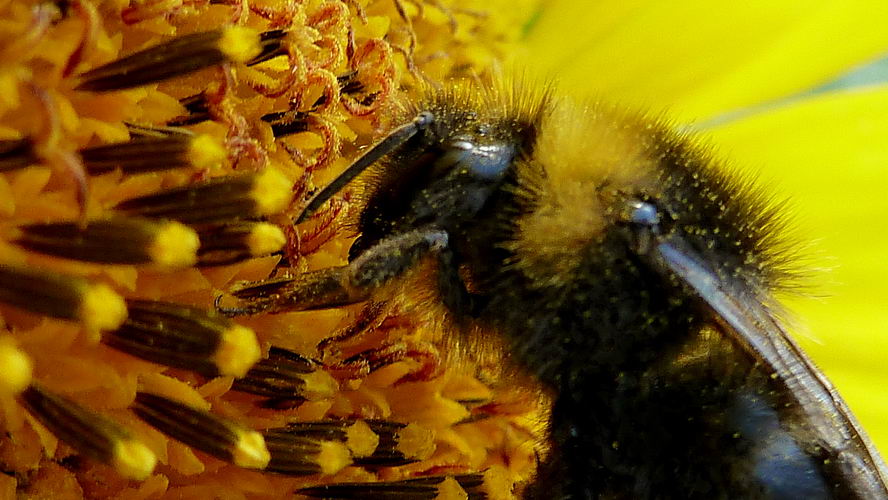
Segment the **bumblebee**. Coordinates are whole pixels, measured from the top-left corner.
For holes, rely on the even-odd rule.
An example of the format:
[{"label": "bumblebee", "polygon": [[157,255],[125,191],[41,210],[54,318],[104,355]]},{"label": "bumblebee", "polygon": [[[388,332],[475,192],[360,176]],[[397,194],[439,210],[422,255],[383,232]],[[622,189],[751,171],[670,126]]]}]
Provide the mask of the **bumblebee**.
[{"label": "bumblebee", "polygon": [[787,333],[774,295],[797,278],[791,242],[782,238],[786,224],[778,204],[749,181],[733,173],[696,139],[676,131],[663,119],[603,104],[579,104],[513,81],[485,90],[466,83],[428,91],[398,115],[399,125],[310,201],[296,222],[302,223],[345,188],[355,192],[357,241],[350,248],[348,264],[292,277],[242,284],[231,290],[237,305],[226,312],[237,314],[325,308],[385,297],[427,263],[422,279],[435,290],[434,301],[443,305],[455,335],[476,336],[476,342],[502,341],[507,359],[550,391],[553,403],[548,429],[551,451],[522,495],[527,498],[888,498],[888,468],[841,398]]}]

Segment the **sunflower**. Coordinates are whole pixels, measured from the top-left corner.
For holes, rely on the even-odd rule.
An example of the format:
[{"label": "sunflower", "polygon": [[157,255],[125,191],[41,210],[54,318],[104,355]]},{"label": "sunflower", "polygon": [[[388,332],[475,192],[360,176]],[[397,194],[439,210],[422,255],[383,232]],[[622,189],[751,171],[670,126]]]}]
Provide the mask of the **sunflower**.
[{"label": "sunflower", "polygon": [[[721,2],[600,2],[336,0],[134,0],[0,1],[0,145],[0,406],[0,491],[9,497],[268,498],[324,494],[325,483],[360,496],[360,483],[379,482],[427,496],[505,498],[534,472],[547,407],[544,397],[485,377],[487,367],[467,361],[452,366],[435,337],[436,324],[400,313],[396,305],[366,304],[323,311],[256,315],[231,319],[214,312],[214,300],[240,282],[341,265],[351,242],[337,224],[349,208],[347,195],[295,229],[291,223],[314,191],[342,170],[360,149],[394,126],[386,118],[421,87],[457,78],[484,79],[503,65],[523,65],[561,80],[565,92],[602,95],[631,106],[670,110],[677,124],[704,129],[738,163],[761,169],[792,197],[802,220],[801,239],[817,234],[813,266],[833,268],[825,301],[790,299],[817,343],[804,344],[840,388],[877,443],[888,438],[878,383],[888,372],[878,361],[885,305],[877,284],[888,279],[879,228],[888,203],[876,194],[887,92],[877,87],[819,93],[785,104],[783,97],[797,95],[881,54],[888,42],[879,23],[888,8],[875,2],[843,3],[760,2],[756,5]],[[838,201],[853,188],[854,201]]]}]

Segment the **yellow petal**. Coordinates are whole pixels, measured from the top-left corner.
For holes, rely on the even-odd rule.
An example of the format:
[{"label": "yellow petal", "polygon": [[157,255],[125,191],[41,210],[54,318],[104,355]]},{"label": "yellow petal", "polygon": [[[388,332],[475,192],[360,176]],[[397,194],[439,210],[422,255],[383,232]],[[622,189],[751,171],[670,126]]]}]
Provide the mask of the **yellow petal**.
[{"label": "yellow petal", "polygon": [[545,2],[536,21],[530,26],[526,41],[531,45],[529,57],[521,57],[543,72],[556,75],[569,88],[586,93],[605,95],[633,105],[668,109],[682,121],[698,121],[714,115],[798,92],[830,79],[856,65],[874,59],[888,48],[888,31],[882,28],[888,16],[888,3],[876,0],[843,1],[759,0],[744,2],[689,0],[665,2],[654,0],[632,0],[621,2],[588,2],[575,0]]}]

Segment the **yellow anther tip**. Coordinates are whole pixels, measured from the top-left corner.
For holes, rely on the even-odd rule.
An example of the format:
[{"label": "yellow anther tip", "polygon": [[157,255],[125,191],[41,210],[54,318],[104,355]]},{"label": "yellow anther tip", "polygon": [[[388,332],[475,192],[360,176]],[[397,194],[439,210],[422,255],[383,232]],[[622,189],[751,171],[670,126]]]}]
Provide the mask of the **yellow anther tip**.
[{"label": "yellow anther tip", "polygon": [[153,262],[161,266],[174,268],[192,266],[197,260],[197,252],[200,245],[199,238],[195,231],[188,227],[179,223],[170,221],[164,224],[163,228],[159,230],[151,246],[149,253]]},{"label": "yellow anther tip", "polygon": [[154,453],[146,446],[142,443],[134,439],[123,439],[117,443],[114,452],[113,465],[120,474],[128,478],[139,480],[144,480],[153,472],[157,459]]},{"label": "yellow anther tip", "polygon": [[202,134],[197,136],[191,141],[188,153],[189,162],[195,167],[200,168],[215,167],[225,160],[227,154],[226,150],[220,142],[215,138],[209,135]]},{"label": "yellow anther tip", "polygon": [[271,214],[279,212],[285,209],[289,203],[292,197],[292,189],[293,183],[282,173],[272,168],[268,168],[258,174],[254,182],[254,186],[251,193],[257,207],[258,214]]},{"label": "yellow anther tip", "polygon": [[30,384],[32,376],[32,363],[27,355],[10,342],[0,340],[0,372],[0,396],[7,395],[15,395],[21,392]]},{"label": "yellow anther tip", "polygon": [[80,321],[91,331],[113,330],[119,327],[125,320],[127,316],[127,309],[124,299],[109,287],[103,284],[90,284],[82,295],[78,316]]},{"label": "yellow anther tip", "polygon": [[256,30],[239,26],[232,26],[224,30],[219,44],[219,48],[230,60],[238,62],[245,62],[260,54],[262,49],[259,34]]},{"label": "yellow anther tip", "polygon": [[239,325],[235,325],[223,332],[214,360],[220,374],[244,377],[249,370],[261,357],[261,350],[254,332],[249,328]]},{"label": "yellow anther tip", "polygon": [[437,488],[437,494],[436,498],[442,500],[467,500],[469,497],[467,493],[454,478],[448,476]]},{"label": "yellow anther tip", "polygon": [[266,446],[264,438],[259,432],[253,431],[245,431],[240,436],[233,452],[233,462],[240,467],[256,469],[261,469],[265,467],[270,460],[270,454]]},{"label": "yellow anther tip", "polygon": [[331,441],[325,441],[320,443],[320,451],[318,455],[317,462],[321,469],[322,474],[330,475],[338,472],[352,463],[350,450],[342,443]]},{"label": "yellow anther tip", "polygon": [[434,452],[436,448],[434,440],[434,435],[432,431],[415,424],[409,424],[398,432],[398,448],[404,455],[415,459],[422,460],[430,457]]},{"label": "yellow anther tip", "polygon": [[363,421],[357,421],[346,430],[347,440],[347,445],[355,457],[363,457],[372,455],[378,446],[380,439],[378,435],[372,431],[370,427]]},{"label": "yellow anther tip", "polygon": [[250,254],[258,256],[275,252],[281,249],[286,243],[286,236],[280,228],[272,224],[266,223],[258,223],[252,230],[247,238],[247,244]]},{"label": "yellow anther tip", "polygon": [[301,376],[305,382],[304,395],[308,400],[314,401],[332,398],[339,388],[337,381],[328,373],[324,371],[315,371]]}]

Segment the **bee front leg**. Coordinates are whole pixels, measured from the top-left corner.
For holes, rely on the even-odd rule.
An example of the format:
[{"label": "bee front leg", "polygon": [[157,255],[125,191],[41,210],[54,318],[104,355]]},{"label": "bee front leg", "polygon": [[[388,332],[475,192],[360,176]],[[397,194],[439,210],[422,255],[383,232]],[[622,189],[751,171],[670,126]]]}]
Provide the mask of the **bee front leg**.
[{"label": "bee front leg", "polygon": [[438,228],[424,228],[391,236],[370,247],[347,265],[310,272],[299,276],[236,284],[228,293],[237,302],[233,305],[226,305],[226,296],[216,297],[216,309],[227,316],[250,315],[265,312],[280,312],[330,308],[367,300],[375,289],[404,274],[424,257],[431,254],[448,255],[448,233]]}]

